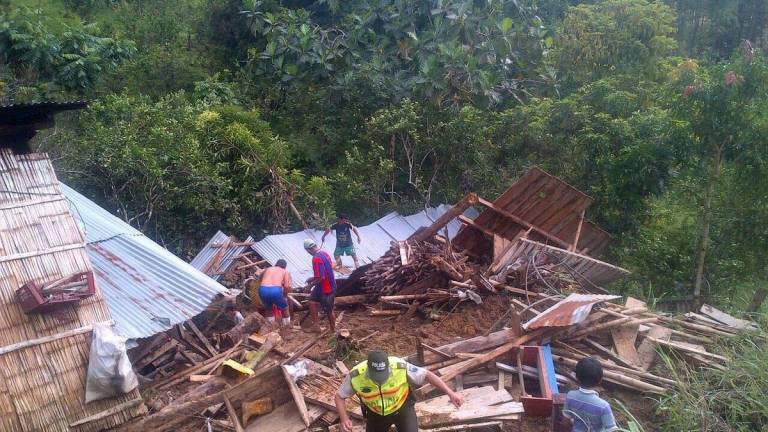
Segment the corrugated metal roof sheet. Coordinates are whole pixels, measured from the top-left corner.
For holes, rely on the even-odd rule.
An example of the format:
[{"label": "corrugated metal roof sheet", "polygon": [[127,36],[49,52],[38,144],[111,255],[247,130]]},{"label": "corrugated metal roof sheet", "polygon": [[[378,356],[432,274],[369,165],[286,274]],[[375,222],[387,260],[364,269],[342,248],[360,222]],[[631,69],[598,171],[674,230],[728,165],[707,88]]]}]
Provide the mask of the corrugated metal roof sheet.
[{"label": "corrugated metal roof sheet", "polygon": [[70,202],[74,215],[84,227],[86,235],[86,249],[92,264],[98,285],[109,307],[119,333],[128,338],[143,338],[161,332],[202,312],[218,294],[227,293],[227,289],[148,238],[137,230],[100,207],[79,193],[61,183],[61,190]]},{"label": "corrugated metal roof sheet", "polygon": [[557,303],[523,325],[523,329],[530,330],[545,327],[564,327],[579,323],[585,320],[590,313],[593,305],[599,303],[620,298],[620,296],[612,295],[572,294],[563,300]]},{"label": "corrugated metal roof sheet", "polygon": [[[353,234],[353,238],[361,265],[371,263],[378,259],[388,251],[393,240],[405,240],[419,228],[430,224],[449,209],[449,205],[441,205],[435,208],[430,208],[413,215],[404,217],[397,213],[393,212],[366,226],[358,227],[362,238],[362,243],[358,244]],[[294,233],[268,236],[251,246],[262,258],[273,264],[280,258],[285,259],[294,282],[294,287],[300,287],[304,285],[304,281],[312,276],[311,258],[303,248],[303,239],[312,238],[319,244],[324,232],[317,230],[305,230]],[[327,238],[323,248],[332,254],[335,244],[335,235],[332,231]],[[460,230],[461,224],[455,220],[448,224],[448,231],[451,238]],[[351,257],[343,256],[342,260],[345,266],[352,268],[354,264]],[[478,215],[474,209],[470,209],[464,214],[472,219]],[[336,273],[338,279],[347,278],[344,274]]]},{"label": "corrugated metal roof sheet", "polygon": [[[202,272],[210,275],[213,279],[218,281],[223,277],[222,273],[227,271],[234,261],[235,257],[245,252],[248,246],[240,244],[228,247],[219,260],[219,265],[214,269],[209,269],[218,256],[220,248],[224,245],[229,237],[219,230],[201,250],[190,263],[193,267]],[[253,242],[253,238],[249,236],[244,243]]]},{"label": "corrugated metal roof sheet", "polygon": [[[561,179],[546,172],[537,167],[533,167],[525,173],[501,195],[493,201],[494,206],[507,212],[547,233],[566,244],[570,244],[574,240],[583,211],[592,204],[593,199]],[[489,207],[479,215],[475,222],[479,225],[501,236],[511,240],[521,231],[526,231],[529,227],[521,225]],[[582,225],[577,250],[585,250],[593,255],[598,254],[610,243],[610,235],[586,219]],[[483,233],[476,230],[465,230],[456,239],[455,244],[479,254],[492,249],[492,244]],[[528,237],[548,242],[546,238],[534,230]]]}]

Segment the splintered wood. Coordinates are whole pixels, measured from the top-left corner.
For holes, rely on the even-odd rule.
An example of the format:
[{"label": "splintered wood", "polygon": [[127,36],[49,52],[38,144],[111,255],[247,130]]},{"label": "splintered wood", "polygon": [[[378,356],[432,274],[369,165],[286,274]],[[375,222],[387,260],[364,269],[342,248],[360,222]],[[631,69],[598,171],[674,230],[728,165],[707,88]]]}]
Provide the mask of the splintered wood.
[{"label": "splintered wood", "polygon": [[[444,284],[446,279],[462,281],[472,272],[472,268],[467,264],[468,257],[453,251],[449,245],[437,242],[423,241],[419,242],[407,241],[409,254],[407,261],[402,259],[401,244],[395,242],[385,255],[374,263],[361,279],[365,282],[364,288],[366,292],[379,295],[390,295],[404,290],[420,281],[432,278],[437,281],[442,280]],[[422,289],[409,290],[408,294],[414,294],[429,287]]]}]

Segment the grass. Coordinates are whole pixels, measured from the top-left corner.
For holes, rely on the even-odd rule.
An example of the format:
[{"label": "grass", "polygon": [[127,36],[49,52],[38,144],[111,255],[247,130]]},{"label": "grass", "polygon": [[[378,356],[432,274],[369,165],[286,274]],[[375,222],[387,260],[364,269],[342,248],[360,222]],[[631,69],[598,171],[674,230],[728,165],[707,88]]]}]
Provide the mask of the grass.
[{"label": "grass", "polygon": [[687,431],[716,432],[737,432],[768,431],[768,357],[765,340],[745,338],[720,341],[714,351],[733,359],[725,370],[701,369],[693,366],[670,354],[663,354],[663,358],[674,379],[678,380],[681,384],[678,391],[659,400],[658,410],[662,417],[662,430],[678,432]]}]

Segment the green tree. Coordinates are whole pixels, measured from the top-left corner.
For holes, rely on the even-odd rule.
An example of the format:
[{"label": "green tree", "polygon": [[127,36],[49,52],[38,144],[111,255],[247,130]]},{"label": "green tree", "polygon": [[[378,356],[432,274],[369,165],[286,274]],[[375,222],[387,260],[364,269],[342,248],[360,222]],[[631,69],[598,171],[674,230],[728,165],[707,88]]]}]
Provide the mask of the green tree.
[{"label": "green tree", "polygon": [[80,23],[70,24],[47,16],[43,11],[20,7],[8,12],[0,12],[0,60],[10,68],[5,75],[0,98],[5,100],[49,98],[68,94],[79,95],[89,94],[104,75],[135,54],[135,47],[132,41],[103,37],[95,24],[84,25]]},{"label": "green tree", "polygon": [[105,197],[104,205],[144,232],[178,252],[194,250],[216,229],[224,229],[244,235],[262,229],[279,230],[301,225],[294,217],[297,211],[307,223],[321,223],[330,215],[330,187],[322,177],[306,177],[293,165],[288,144],[274,134],[258,112],[225,105],[212,105],[190,100],[182,93],[174,93],[155,102],[146,97],[108,96],[81,114],[73,129],[46,140],[45,149],[57,156],[66,181],[91,196]]},{"label": "green tree", "polygon": [[693,295],[699,298],[705,277],[706,260],[710,247],[710,234],[715,198],[719,190],[724,165],[730,161],[761,160],[765,155],[759,150],[764,147],[755,128],[762,123],[765,104],[763,100],[768,83],[768,76],[764,60],[756,56],[750,44],[745,44],[743,56],[730,62],[700,68],[693,60],[680,64],[679,95],[676,102],[679,115],[689,122],[692,135],[691,145],[701,163],[699,173],[706,179],[704,192],[701,201],[693,289]]},{"label": "green tree", "polygon": [[560,75],[570,87],[586,83],[617,73],[631,73],[649,77],[656,77],[659,62],[674,52],[677,47],[675,39],[675,13],[673,9],[659,2],[644,0],[609,0],[590,5],[581,5],[570,8],[559,27],[557,47],[555,51],[555,65]]}]

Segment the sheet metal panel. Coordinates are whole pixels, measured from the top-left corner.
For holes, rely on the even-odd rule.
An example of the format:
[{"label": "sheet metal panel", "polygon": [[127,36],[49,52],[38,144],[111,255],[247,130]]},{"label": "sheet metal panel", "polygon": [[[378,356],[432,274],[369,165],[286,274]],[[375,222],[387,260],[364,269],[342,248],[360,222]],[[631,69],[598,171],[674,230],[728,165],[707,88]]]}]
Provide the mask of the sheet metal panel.
[{"label": "sheet metal panel", "polygon": [[620,298],[620,296],[612,295],[572,294],[566,298],[552,306],[523,325],[523,329],[530,330],[546,327],[564,327],[580,323],[585,320],[590,313],[593,305],[603,302]]},{"label": "sheet metal panel", "polygon": [[[429,225],[451,207],[443,204],[435,208],[429,208],[417,214],[404,217],[395,212],[388,214],[369,225],[358,227],[362,238],[362,244],[358,243],[353,233],[353,240],[361,265],[374,262],[389,250],[392,240],[405,240],[420,227]],[[311,256],[303,249],[303,240],[307,238],[313,239],[320,245],[323,232],[318,230],[306,230],[293,233],[268,236],[251,246],[262,258],[273,264],[279,259],[285,259],[288,264],[287,270],[291,273],[293,279],[294,287],[301,287],[307,279],[313,276],[311,264]],[[323,249],[332,255],[335,248],[335,235],[332,231],[327,237]],[[460,223],[454,219],[449,225],[449,235],[453,236],[459,231]],[[351,257],[345,256],[341,258],[344,266],[353,269],[354,265]],[[471,218],[476,217],[477,213],[474,209],[470,209],[464,214]],[[337,272],[336,279],[343,279],[348,276]]]},{"label": "sheet metal panel", "polygon": [[69,201],[76,219],[81,223],[86,234],[86,251],[93,266],[96,279],[106,301],[119,333],[130,339],[148,337],[171,328],[175,324],[185,321],[202,312],[218,294],[226,294],[228,290],[121,220],[108,212],[66,185],[61,184],[62,191]]},{"label": "sheet metal panel", "polygon": [[[248,249],[248,245],[229,246],[221,257],[219,264],[215,269],[209,269],[210,265],[216,258],[222,245],[227,241],[228,236],[219,230],[200,251],[190,263],[194,267],[205,274],[207,269],[209,276],[218,282],[224,275],[220,273],[225,273],[235,261],[235,257],[243,253]],[[253,238],[249,236],[244,243],[253,242]]]}]

